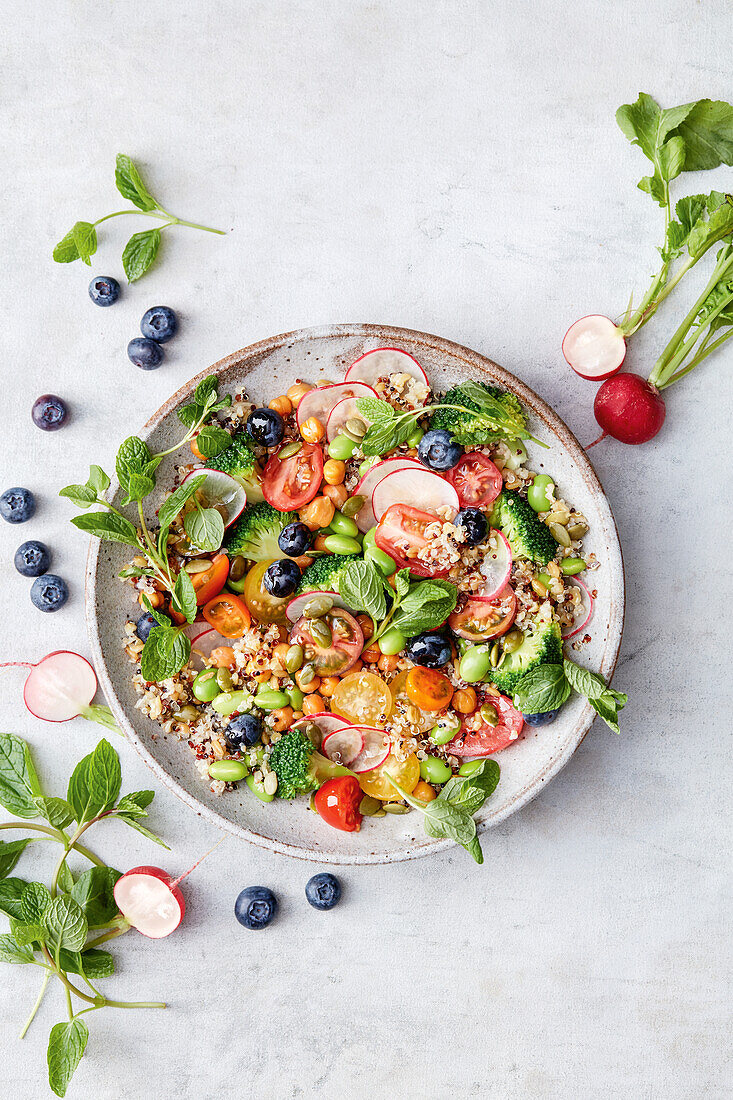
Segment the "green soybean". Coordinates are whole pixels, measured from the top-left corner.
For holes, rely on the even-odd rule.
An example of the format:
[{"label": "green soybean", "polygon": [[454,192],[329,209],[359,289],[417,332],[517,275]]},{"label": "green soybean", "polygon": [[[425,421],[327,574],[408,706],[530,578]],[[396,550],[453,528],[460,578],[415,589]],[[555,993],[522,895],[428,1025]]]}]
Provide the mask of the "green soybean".
[{"label": "green soybean", "polygon": [[397,628],[391,627],[378,639],[377,643],[381,653],[387,655],[395,655],[399,653],[404,649],[406,642],[406,638]]},{"label": "green soybean", "polygon": [[294,710],[301,710],[304,699],[304,693],[297,687],[287,688],[287,693],[290,703]]},{"label": "green soybean", "polygon": [[346,555],[357,554],[361,552],[361,545],[357,539],[338,534],[325,536],[323,544],[324,548],[333,554],[342,555]]},{"label": "green soybean", "polygon": [[460,726],[447,726],[436,724],[432,729],[428,736],[430,741],[437,746],[444,745],[453,739],[459,730]]},{"label": "green soybean", "polygon": [[358,470],[360,478],[363,478],[369,470],[375,464],[375,460],[369,456],[361,463]]},{"label": "green soybean", "polygon": [[444,761],[437,757],[429,756],[420,761],[420,774],[422,779],[430,783],[443,784],[452,776],[452,770]]},{"label": "green soybean", "polygon": [[336,511],[329,525],[329,529],[335,534],[355,538],[359,535],[359,530],[358,526],[354,520],[344,515],[340,511]]},{"label": "green soybean", "polygon": [[552,582],[553,578],[549,574],[545,573],[539,573],[536,578],[544,587],[549,588]]},{"label": "green soybean", "polygon": [[560,564],[561,572],[565,575],[571,576],[580,573],[586,569],[586,564],[584,560],[580,558],[569,557],[564,559]]},{"label": "green soybean", "polygon": [[489,651],[481,646],[474,646],[465,653],[460,662],[459,671],[460,677],[470,683],[476,682],[483,679],[491,666],[491,661]]},{"label": "green soybean", "polygon": [[546,512],[550,510],[552,506],[555,486],[553,480],[547,475],[542,474],[536,476],[533,481],[528,490],[527,497],[528,502],[534,511],[538,512]]},{"label": "green soybean", "polygon": [[218,696],[221,690],[217,682],[216,675],[216,669],[207,668],[201,671],[196,677],[192,686],[192,690],[195,697],[202,702],[210,702]]},{"label": "green soybean", "polygon": [[424,433],[422,429],[416,426],[406,440],[406,444],[408,448],[417,448],[418,445],[423,437]]},{"label": "green soybean", "polygon": [[242,780],[247,776],[248,770],[243,761],[231,759],[223,759],[212,762],[209,767],[209,774],[212,779],[228,782],[236,782]]},{"label": "green soybean", "polygon": [[289,701],[288,695],[284,692],[271,689],[264,689],[255,696],[255,704],[262,709],[267,711],[271,711],[282,708],[288,705]]},{"label": "green soybean", "polygon": [[272,802],[275,796],[267,793],[264,789],[263,785],[255,782],[254,778],[251,774],[246,777],[247,786],[258,799],[264,803]]},{"label": "green soybean", "polygon": [[483,760],[475,760],[473,761],[469,761],[461,765],[459,769],[459,775],[463,777],[469,777],[475,774],[481,767],[483,763]]},{"label": "green soybean", "polygon": [[343,433],[338,433],[328,446],[329,457],[339,460],[344,461],[350,458],[357,446],[356,442]]},{"label": "green soybean", "polygon": [[214,710],[222,716],[228,716],[235,712],[246,708],[252,697],[248,692],[239,690],[231,692],[223,692],[215,697],[211,703]]},{"label": "green soybean", "polygon": [[363,544],[365,549],[368,547],[375,547],[375,541],[376,527],[372,527],[364,534],[363,539]]},{"label": "green soybean", "polygon": [[366,545],[366,535],[364,541],[366,547],[364,551],[364,558],[376,565],[385,576],[389,576],[396,570],[397,566],[396,562],[384,551],[372,544]]}]

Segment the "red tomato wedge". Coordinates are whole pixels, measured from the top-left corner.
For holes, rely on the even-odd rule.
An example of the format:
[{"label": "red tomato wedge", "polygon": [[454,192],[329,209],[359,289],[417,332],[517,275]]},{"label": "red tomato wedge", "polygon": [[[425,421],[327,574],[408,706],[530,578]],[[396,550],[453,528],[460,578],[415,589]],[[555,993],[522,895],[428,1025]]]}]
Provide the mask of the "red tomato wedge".
[{"label": "red tomato wedge", "polygon": [[389,507],[383,515],[375,531],[375,542],[378,547],[394,559],[397,564],[398,569],[409,568],[410,572],[418,576],[429,577],[441,577],[447,574],[448,568],[439,568],[435,565],[419,562],[416,558],[407,556],[408,551],[421,549],[428,544],[424,533],[427,526],[439,520],[437,515],[401,504],[394,504]]},{"label": "red tomato wedge", "polygon": [[466,453],[446,475],[446,480],[452,484],[458,495],[461,507],[486,508],[496,500],[503,488],[502,474],[495,464],[481,452],[474,451]]},{"label": "red tomato wedge", "polygon": [[265,500],[280,511],[297,510],[307,504],[317,495],[323,476],[323,452],[319,444],[303,443],[299,451],[295,454],[281,461],[276,453],[269,459],[262,474],[261,485]]},{"label": "red tomato wedge", "polygon": [[341,675],[349,670],[359,658],[364,645],[364,637],[360,624],[348,611],[335,607],[323,620],[332,631],[332,644],[326,647],[318,643],[309,630],[310,620],[302,617],[294,625],[290,634],[290,644],[300,644],[306,648],[313,650],[313,656],[308,658],[314,665],[317,676],[330,676]]},{"label": "red tomato wedge", "polygon": [[506,748],[517,740],[524,724],[524,717],[513,705],[509,698],[500,695],[496,696],[491,695],[485,700],[497,709],[499,720],[496,726],[481,725],[478,730],[467,729],[465,719],[458,735],[446,745],[446,751],[460,759],[479,758],[489,756]]},{"label": "red tomato wedge", "polygon": [[452,613],[448,621],[450,628],[460,636],[474,642],[485,641],[505,634],[509,629],[517,613],[517,604],[516,595],[510,585],[506,585],[498,597],[492,601],[480,599],[469,599],[462,610]]},{"label": "red tomato wedge", "polygon": [[343,776],[328,780],[314,794],[314,804],[317,811],[324,821],[333,827],[343,831],[359,831],[363,817],[359,808],[363,793],[355,776]]},{"label": "red tomato wedge", "polygon": [[229,560],[226,554],[220,553],[214,557],[209,568],[204,571],[191,575],[191,581],[196,592],[197,604],[200,607],[206,604],[223,589],[229,573]]},{"label": "red tomato wedge", "polygon": [[251,615],[245,603],[236,595],[226,592],[221,592],[206,604],[203,609],[203,616],[208,623],[225,638],[232,639],[241,638],[251,623]]}]

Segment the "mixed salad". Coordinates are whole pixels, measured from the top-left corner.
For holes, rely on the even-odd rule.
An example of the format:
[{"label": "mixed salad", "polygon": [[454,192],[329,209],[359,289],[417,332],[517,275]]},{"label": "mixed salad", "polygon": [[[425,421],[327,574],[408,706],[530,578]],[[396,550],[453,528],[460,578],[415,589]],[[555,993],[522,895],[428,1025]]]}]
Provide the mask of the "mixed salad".
[{"label": "mixed salad", "polygon": [[[525,729],[551,723],[573,689],[583,694],[613,729],[627,697],[566,657],[563,640],[580,649],[592,613],[594,589],[584,580],[600,563],[582,547],[589,524],[559,493],[550,475],[527,468],[528,419],[516,395],[468,379],[438,396],[419,363],[403,350],[381,347],[358,358],[341,381],[299,382],[258,408],[243,393],[220,396],[213,375],[199,383],[192,402],[178,411],[186,432],[177,446],[156,455],[136,436],[122,443],[115,467],[128,504],[137,505],[136,524],[104,500],[109,477],[94,465],[87,483],[61,490],[86,512],[72,521],[90,534],[130,544],[137,552],[120,576],[134,590],[141,611],[126,622],[124,639],[142,712],[189,745],[214,793],[223,794],[243,781],[262,802],[309,795],[311,808],[338,830],[358,831],[364,818],[420,811],[428,835],[453,838],[482,859],[473,816],[497,785],[500,770],[493,756],[515,744]],[[142,501],[155,489],[155,472],[162,458],[188,443],[192,458],[175,465],[175,483],[157,509],[158,530],[147,525]]]}]

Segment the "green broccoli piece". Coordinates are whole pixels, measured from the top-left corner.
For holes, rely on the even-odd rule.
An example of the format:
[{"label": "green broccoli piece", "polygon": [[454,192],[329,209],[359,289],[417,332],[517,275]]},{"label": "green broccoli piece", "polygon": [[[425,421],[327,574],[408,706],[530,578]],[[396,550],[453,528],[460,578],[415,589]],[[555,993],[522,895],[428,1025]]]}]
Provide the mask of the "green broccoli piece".
[{"label": "green broccoli piece", "polygon": [[296,596],[311,591],[339,591],[339,576],[348,565],[355,561],[361,560],[361,555],[352,554],[350,555],[325,555],[317,559],[309,566],[304,571],[299,585],[296,591]]},{"label": "green broccoli piece", "polygon": [[529,559],[544,566],[554,558],[558,547],[547,526],[539,519],[537,514],[517,491],[504,490],[494,503],[490,518],[491,526],[499,528],[509,541],[513,557],[519,559]]},{"label": "green broccoli piece", "polygon": [[[484,445],[496,440],[507,438],[507,430],[490,430],[486,420],[486,410],[481,408],[478,403],[465,396],[459,385],[449,390],[440,400],[440,405],[460,405],[462,409],[452,408],[438,408],[431,417],[430,430],[442,429],[447,430],[455,440],[465,446]],[[514,394],[483,383],[476,383],[491,397],[497,400],[512,420],[519,422],[522,428],[526,427],[526,419],[520,403]],[[463,408],[471,412],[463,412]]]},{"label": "green broccoli piece", "polygon": [[265,502],[247,505],[243,514],[227,533],[224,545],[225,552],[231,557],[240,555],[255,562],[283,558],[283,553],[278,544],[278,538],[284,527],[298,519],[297,512],[282,512]]},{"label": "green broccoli piece", "polygon": [[277,795],[282,798],[292,799],[302,794],[306,794],[319,787],[327,780],[334,777],[354,774],[345,767],[331,761],[315,750],[312,743],[300,728],[296,727],[284,735],[272,748],[269,758],[269,767],[277,774],[278,782]]},{"label": "green broccoli piece", "polygon": [[527,672],[541,664],[561,664],[563,660],[562,640],[559,624],[552,619],[552,614],[549,604],[545,604],[534,619],[523,628],[524,640],[519,648],[511,653],[505,652],[501,667],[489,669],[488,677],[500,692],[511,697],[518,682]]},{"label": "green broccoli piece", "polygon": [[247,493],[247,498],[250,503],[257,503],[265,501],[260,484],[260,471],[257,464],[253,444],[245,432],[240,431],[233,436],[231,444],[221,452],[206,461],[205,466],[228,474],[240,482]]}]

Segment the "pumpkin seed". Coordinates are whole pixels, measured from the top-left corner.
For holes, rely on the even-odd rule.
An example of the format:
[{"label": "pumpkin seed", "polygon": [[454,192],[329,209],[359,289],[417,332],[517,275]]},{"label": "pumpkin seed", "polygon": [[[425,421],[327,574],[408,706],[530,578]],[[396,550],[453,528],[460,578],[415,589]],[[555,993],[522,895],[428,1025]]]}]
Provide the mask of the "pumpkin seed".
[{"label": "pumpkin seed", "polygon": [[318,619],[326,615],[333,607],[333,601],[330,596],[320,595],[313,598],[307,602],[303,609],[303,614],[305,618],[311,620]]},{"label": "pumpkin seed", "polygon": [[499,642],[495,642],[490,651],[490,662],[492,667],[494,668],[498,667],[501,654],[501,646]]},{"label": "pumpkin seed", "polygon": [[554,522],[552,523],[548,523],[548,528],[555,539],[559,544],[565,547],[570,547],[571,543],[571,538],[566,528],[558,523]]},{"label": "pumpkin seed", "polygon": [[302,442],[297,440],[286,444],[282,447],[278,453],[278,458],[283,460],[291,457],[298,453],[302,448]]},{"label": "pumpkin seed", "polygon": [[367,427],[364,421],[357,417],[347,419],[346,426],[347,430],[359,439],[362,439],[366,433]]},{"label": "pumpkin seed", "polygon": [[360,812],[366,816],[375,816],[382,807],[382,803],[379,800],[368,795],[364,795],[361,800],[359,808]]},{"label": "pumpkin seed", "polygon": [[572,525],[568,526],[567,531],[573,540],[581,539],[584,535],[588,533],[589,527],[584,523],[580,522]]},{"label": "pumpkin seed", "polygon": [[236,582],[240,580],[244,575],[246,571],[246,561],[244,557],[238,554],[231,562],[229,573],[229,579]]},{"label": "pumpkin seed", "polygon": [[348,518],[352,518],[360,512],[366,501],[366,497],[362,495],[358,494],[347,500],[341,509],[341,513]]},{"label": "pumpkin seed", "polygon": [[222,690],[223,691],[229,691],[232,687],[232,679],[230,671],[226,668],[219,668],[216,674],[217,683]]},{"label": "pumpkin seed", "polygon": [[361,444],[363,437],[362,435],[358,435],[345,426],[341,428],[339,435],[348,439],[353,443],[357,445]]},{"label": "pumpkin seed", "polygon": [[185,564],[184,569],[190,574],[198,574],[206,571],[211,565],[211,561],[207,559],[193,559]]},{"label": "pumpkin seed", "polygon": [[292,674],[296,672],[302,667],[304,659],[304,654],[303,647],[297,643],[289,647],[285,659],[285,667],[287,672]]},{"label": "pumpkin seed", "polygon": [[486,703],[480,709],[480,715],[483,721],[488,725],[493,727],[498,724],[499,717],[496,708],[490,704]]},{"label": "pumpkin seed", "polygon": [[315,642],[322,648],[327,648],[331,646],[333,641],[333,636],[331,628],[323,618],[317,618],[309,621],[309,630]]},{"label": "pumpkin seed", "polygon": [[531,582],[531,586],[533,590],[539,597],[544,599],[548,595],[548,590],[543,583],[534,577]]},{"label": "pumpkin seed", "polygon": [[386,802],[382,804],[383,812],[394,815],[402,815],[410,812],[410,807],[402,804]]},{"label": "pumpkin seed", "polygon": [[191,722],[197,720],[200,716],[200,712],[197,707],[190,705],[186,705],[179,709],[174,716],[177,721],[182,722]]},{"label": "pumpkin seed", "polygon": [[319,727],[316,723],[307,723],[303,728],[304,734],[316,749],[320,749],[322,742],[322,733]]},{"label": "pumpkin seed", "polygon": [[316,679],[316,671],[315,666],[311,661],[302,666],[300,673],[299,686],[305,690],[309,684]]},{"label": "pumpkin seed", "polygon": [[520,630],[516,629],[511,631],[504,637],[503,644],[503,648],[506,653],[514,653],[520,648],[524,640],[524,633]]}]

